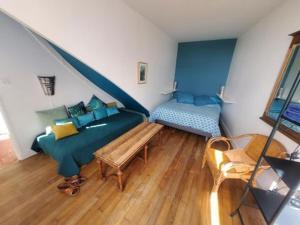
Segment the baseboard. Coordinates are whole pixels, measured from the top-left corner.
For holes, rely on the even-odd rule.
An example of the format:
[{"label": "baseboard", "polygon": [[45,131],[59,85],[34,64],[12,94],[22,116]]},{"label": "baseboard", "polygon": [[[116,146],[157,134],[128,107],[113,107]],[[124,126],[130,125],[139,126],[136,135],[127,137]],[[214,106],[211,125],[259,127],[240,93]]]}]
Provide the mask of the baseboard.
[{"label": "baseboard", "polygon": [[[226,137],[233,137],[233,135],[227,125],[224,121],[225,120],[220,119],[220,123],[225,133]],[[231,140],[231,145],[235,148],[239,148],[239,146],[236,142],[232,141]]]},{"label": "baseboard", "polygon": [[225,133],[226,137],[232,137],[233,136],[230,130],[224,121],[225,120],[220,119],[220,123]]},{"label": "baseboard", "polygon": [[18,160],[23,160],[28,158],[32,156],[38,154],[32,150],[27,150],[29,151],[23,152],[22,153],[20,157],[18,157]]}]

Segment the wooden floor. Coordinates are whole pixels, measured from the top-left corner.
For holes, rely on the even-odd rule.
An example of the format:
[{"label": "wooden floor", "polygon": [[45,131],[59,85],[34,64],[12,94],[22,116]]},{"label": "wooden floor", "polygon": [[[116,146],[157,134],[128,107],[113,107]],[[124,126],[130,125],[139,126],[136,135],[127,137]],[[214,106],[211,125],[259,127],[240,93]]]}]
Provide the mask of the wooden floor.
[{"label": "wooden floor", "polygon": [[2,136],[0,134],[0,168],[7,165],[12,163],[16,161],[17,161],[17,159],[15,153],[14,153],[12,144],[10,139],[8,138],[10,137]]},{"label": "wooden floor", "polygon": [[[228,215],[236,205],[241,193],[241,183],[234,181],[226,181],[221,187],[218,196],[210,197],[210,191],[212,183],[208,168],[201,169],[201,160],[205,143],[203,138],[177,130],[165,129],[163,134],[164,144],[159,146],[154,138],[149,147],[149,159],[148,164],[144,165],[143,160],[135,159],[124,172],[128,175],[124,192],[120,192],[113,177],[109,178],[106,182],[97,179],[97,166],[95,161],[86,166],[82,170],[82,174],[88,177],[88,182],[83,186],[79,195],[75,197],[69,197],[57,191],[56,187],[63,179],[56,175],[56,165],[54,161],[42,154],[34,156],[28,159],[0,169],[0,224],[32,224],[81,224],[88,225],[107,224],[116,225],[159,224],[163,225],[174,224],[183,225],[187,224],[210,225],[211,216],[213,220],[213,225],[240,225],[238,217],[232,218]],[[263,225],[256,208],[244,207],[245,218],[250,220],[249,225]],[[216,201],[211,203],[211,199]],[[217,209],[219,204],[219,213]]]}]

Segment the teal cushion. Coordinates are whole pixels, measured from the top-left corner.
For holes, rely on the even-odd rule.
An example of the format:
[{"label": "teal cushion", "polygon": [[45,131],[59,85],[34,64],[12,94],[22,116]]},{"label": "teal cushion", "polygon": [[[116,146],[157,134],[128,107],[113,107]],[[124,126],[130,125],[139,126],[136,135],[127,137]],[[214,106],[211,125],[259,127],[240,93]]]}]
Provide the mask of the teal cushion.
[{"label": "teal cushion", "polygon": [[92,97],[86,106],[86,110],[89,112],[90,112],[99,108],[105,108],[105,103],[98,98],[97,96],[93,95]]},{"label": "teal cushion", "polygon": [[192,94],[181,92],[176,92],[176,96],[175,94],[178,103],[191,104],[195,103],[194,102],[194,96]]},{"label": "teal cushion", "polygon": [[69,107],[68,106],[68,111],[71,117],[76,117],[82,115],[84,115],[86,112],[86,110],[83,102],[82,101],[77,104]]},{"label": "teal cushion", "polygon": [[43,127],[46,127],[54,124],[54,120],[57,119],[62,119],[68,117],[67,112],[65,106],[61,106],[59,107],[47,110],[39,111],[36,112],[37,115],[39,120]]},{"label": "teal cushion", "polygon": [[197,106],[212,105],[217,104],[221,105],[222,104],[221,99],[216,96],[212,96],[203,95],[199,96],[195,96],[194,99],[194,104]]},{"label": "teal cushion", "polygon": [[99,120],[108,116],[107,113],[106,108],[99,108],[93,111],[95,119],[98,120]]},{"label": "teal cushion", "polygon": [[62,125],[70,123],[73,123],[77,129],[81,127],[80,126],[79,122],[77,118],[73,117],[74,118],[57,119],[55,121],[55,125]]},{"label": "teal cushion", "polygon": [[77,117],[78,121],[79,121],[80,127],[84,126],[94,121],[95,120],[93,112],[88,113]]},{"label": "teal cushion", "polygon": [[194,104],[197,106],[201,106],[213,104],[217,104],[217,102],[209,96],[205,95],[200,95],[202,96],[195,96],[194,100]]},{"label": "teal cushion", "polygon": [[107,115],[109,116],[119,113],[119,110],[115,107],[109,107],[111,108],[106,108]]}]

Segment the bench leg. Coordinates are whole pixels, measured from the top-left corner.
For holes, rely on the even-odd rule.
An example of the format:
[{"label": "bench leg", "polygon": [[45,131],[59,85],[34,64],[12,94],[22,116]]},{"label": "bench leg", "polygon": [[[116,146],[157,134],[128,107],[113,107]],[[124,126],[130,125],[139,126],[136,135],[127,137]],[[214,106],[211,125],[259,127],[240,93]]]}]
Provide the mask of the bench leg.
[{"label": "bench leg", "polygon": [[123,174],[121,170],[119,168],[117,172],[118,180],[119,188],[122,192],[123,191],[123,187],[122,176]]},{"label": "bench leg", "polygon": [[163,145],[164,141],[163,140],[163,130],[160,130],[159,133],[159,144],[162,145]]},{"label": "bench leg", "polygon": [[144,148],[144,161],[146,165],[148,161],[148,145],[145,145]]},{"label": "bench leg", "polygon": [[99,166],[99,175],[100,179],[103,179],[104,181],[105,177],[105,172],[104,171],[105,169],[103,164],[104,164],[102,160],[98,159],[97,158],[97,162]]}]

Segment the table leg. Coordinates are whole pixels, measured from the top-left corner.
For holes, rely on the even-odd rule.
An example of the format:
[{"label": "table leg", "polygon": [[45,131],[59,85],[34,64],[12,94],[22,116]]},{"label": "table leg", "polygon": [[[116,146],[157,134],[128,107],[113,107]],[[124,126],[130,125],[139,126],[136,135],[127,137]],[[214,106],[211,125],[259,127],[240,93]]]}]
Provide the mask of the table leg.
[{"label": "table leg", "polygon": [[118,180],[119,188],[122,192],[123,191],[123,187],[122,176],[123,174],[120,168],[119,168],[117,172]]},{"label": "table leg", "polygon": [[144,161],[146,165],[148,161],[148,145],[145,145],[144,148]]},{"label": "table leg", "polygon": [[161,129],[159,132],[159,144],[162,145],[163,143],[163,132]]},{"label": "table leg", "polygon": [[104,164],[102,160],[98,159],[97,160],[99,167],[99,175],[100,179],[105,179],[104,167],[103,163]]}]

